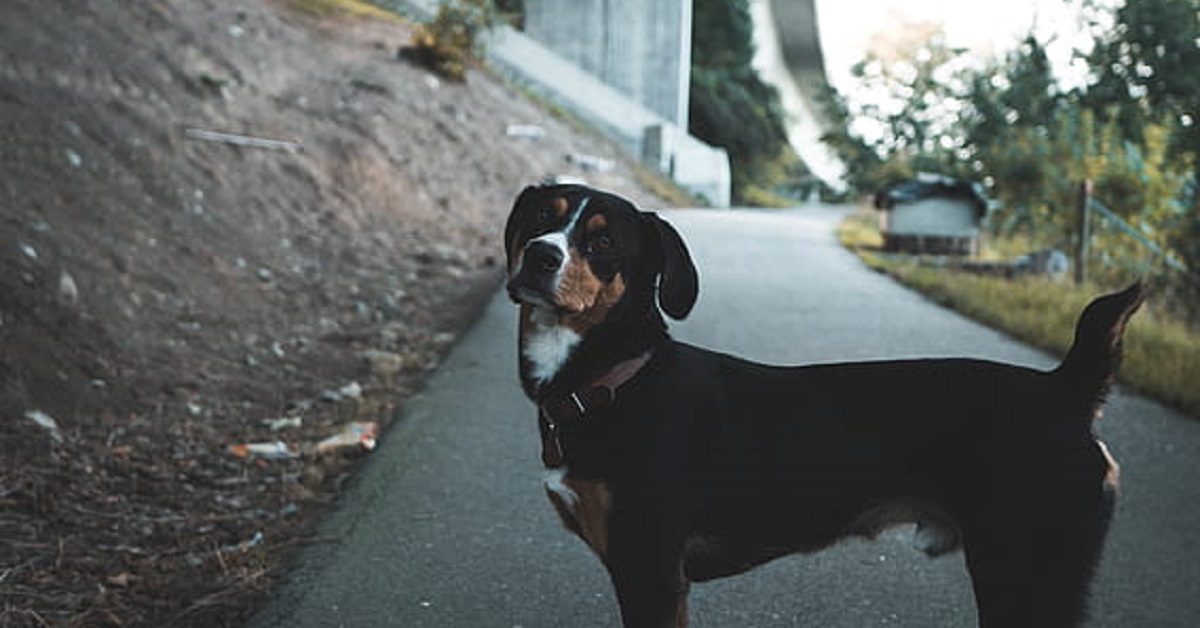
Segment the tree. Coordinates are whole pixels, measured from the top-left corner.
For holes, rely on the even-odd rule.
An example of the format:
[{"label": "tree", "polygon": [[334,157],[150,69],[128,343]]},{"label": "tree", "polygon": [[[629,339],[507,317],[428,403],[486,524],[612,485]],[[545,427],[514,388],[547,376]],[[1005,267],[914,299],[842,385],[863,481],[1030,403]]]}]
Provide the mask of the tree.
[{"label": "tree", "polygon": [[[993,176],[987,157],[1007,156],[1000,178],[1015,191],[1035,189],[1044,174],[1032,153],[1018,159],[1008,141],[1032,150],[1051,124],[1061,100],[1044,44],[1031,34],[1005,58],[980,68],[973,66],[964,49],[948,46],[942,25],[920,22],[897,25],[890,32],[874,37],[871,49],[852,71],[862,84],[853,100],[835,93],[827,99],[828,116],[846,128],[829,134],[825,139],[852,169],[882,169],[877,173],[856,173],[851,184],[866,193],[865,184],[889,183],[888,179],[918,171],[933,171],[953,177],[978,180]],[[878,157],[873,162],[862,154],[865,145]],[[1022,139],[1016,139],[1015,128],[1030,130]]]},{"label": "tree", "polygon": [[1002,62],[971,73],[967,98],[969,106],[962,120],[967,136],[967,144],[973,154],[987,151],[1003,138],[1011,127],[1045,128],[1050,123],[1061,100],[1049,59],[1043,44],[1031,34],[1024,39],[1019,47],[1007,55]]},{"label": "tree", "polygon": [[970,73],[966,109],[961,120],[966,138],[964,154],[979,177],[990,184],[992,194],[1003,203],[999,215],[993,217],[993,226],[1002,231],[1011,231],[1019,227],[1035,231],[1046,221],[1048,209],[1059,201],[1051,201],[1054,178],[1052,171],[1063,163],[1049,161],[1056,148],[1050,138],[1052,129],[1059,138],[1078,136],[1078,121],[1060,115],[1061,98],[1044,45],[1031,34],[1003,58]]},{"label": "tree", "polygon": [[[1184,287],[1186,301],[1200,305],[1200,201],[1196,188],[1200,178],[1200,73],[1196,70],[1200,65],[1200,2],[1196,0],[1128,0],[1113,15],[1114,27],[1099,37],[1087,58],[1093,74],[1091,82],[1079,95],[1083,105],[1116,119],[1122,138],[1153,154],[1157,147],[1147,145],[1147,141],[1167,143],[1166,158],[1171,165],[1190,167],[1191,178],[1180,186],[1179,210],[1166,237],[1191,271]],[[1159,132],[1150,130],[1159,126],[1168,138],[1162,141]]]},{"label": "tree", "polygon": [[824,92],[817,95],[817,103],[822,109],[831,129],[820,140],[830,147],[846,167],[845,179],[848,186],[853,190],[861,192],[876,190],[894,181],[880,181],[880,167],[883,160],[868,143],[851,131],[853,116],[849,108],[846,98],[829,84]]},{"label": "tree", "polygon": [[1113,29],[1098,38],[1088,58],[1093,74],[1091,82],[1081,95],[1082,103],[1091,109],[1116,116],[1125,140],[1140,141],[1147,123],[1162,123],[1178,131],[1170,153],[1176,157],[1200,154],[1200,71],[1200,11],[1200,3],[1196,0],[1139,0],[1127,2],[1115,12]]},{"label": "tree", "polygon": [[964,159],[965,138],[960,122],[966,102],[968,79],[965,50],[948,46],[942,26],[932,23],[920,22],[901,24],[873,38],[873,44],[865,59],[851,69],[862,85],[848,104],[855,117],[852,132],[872,144],[882,160],[901,158],[919,170],[933,170],[952,176],[966,174],[967,166]]},{"label": "tree", "polygon": [[971,72],[964,49],[952,47],[947,43],[943,26],[928,22],[910,22],[896,25],[889,31],[875,36],[865,58],[851,69],[861,86],[850,95],[831,90],[822,100],[826,114],[836,129],[822,138],[847,165],[849,184],[861,193],[869,193],[925,170],[949,176],[972,179],[978,175],[969,146],[970,98],[975,77]]},{"label": "tree", "polygon": [[693,47],[689,105],[689,132],[708,143],[725,148],[729,153],[733,168],[733,192],[735,199],[745,201],[751,188],[764,183],[763,178],[780,169],[768,167],[779,161],[792,162],[796,160],[789,144],[783,122],[785,118],[776,89],[762,81],[751,65],[754,54],[753,25],[746,0],[695,0],[693,8]]}]

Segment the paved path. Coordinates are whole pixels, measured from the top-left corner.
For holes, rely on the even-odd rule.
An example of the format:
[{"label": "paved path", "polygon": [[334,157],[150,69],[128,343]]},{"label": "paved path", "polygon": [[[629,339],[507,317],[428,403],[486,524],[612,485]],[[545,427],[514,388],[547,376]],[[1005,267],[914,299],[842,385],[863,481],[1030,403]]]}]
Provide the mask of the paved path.
[{"label": "paved path", "polygon": [[[515,309],[498,296],[397,423],[349,489],[342,508],[328,518],[320,534],[341,538],[340,544],[308,548],[289,583],[279,589],[270,607],[250,624],[256,628],[325,626],[500,627],[617,626],[615,602],[599,563],[558,524],[541,491],[538,440],[533,411],[516,385]],[[1049,368],[1056,360],[946,311],[865,268],[835,244],[831,232],[838,213],[818,207],[782,215],[689,211],[666,214],[688,238],[701,272],[701,298],[690,320],[674,328],[681,339],[770,362],[793,363],[930,355],[969,355]],[[1123,467],[1123,494],[1095,591],[1093,627],[1188,627],[1200,625],[1200,423],[1137,397],[1117,395],[1099,429]],[[932,561],[910,548],[911,529],[899,527],[874,543],[850,542],[814,556],[784,558],[747,575],[693,587],[693,627],[762,626],[970,626],[976,621],[961,553]]]}]

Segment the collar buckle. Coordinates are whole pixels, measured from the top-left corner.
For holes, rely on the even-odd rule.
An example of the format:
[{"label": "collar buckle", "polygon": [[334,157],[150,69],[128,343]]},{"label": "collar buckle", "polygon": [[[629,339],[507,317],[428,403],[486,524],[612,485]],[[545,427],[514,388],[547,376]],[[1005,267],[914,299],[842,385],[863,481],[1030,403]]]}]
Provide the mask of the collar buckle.
[{"label": "collar buckle", "polygon": [[563,466],[564,455],[560,437],[561,428],[564,423],[581,421],[594,411],[611,406],[616,401],[616,390],[632,379],[650,359],[653,351],[648,351],[640,356],[620,363],[603,376],[593,381],[589,386],[569,393],[566,397],[547,401],[539,405],[539,428],[542,439],[542,454],[543,464],[548,468],[557,468]]}]

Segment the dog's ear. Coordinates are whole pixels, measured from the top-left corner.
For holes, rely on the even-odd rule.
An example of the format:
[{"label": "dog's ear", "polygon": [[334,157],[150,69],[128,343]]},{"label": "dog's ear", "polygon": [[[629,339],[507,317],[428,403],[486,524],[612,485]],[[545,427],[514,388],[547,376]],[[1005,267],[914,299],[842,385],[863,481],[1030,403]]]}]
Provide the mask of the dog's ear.
[{"label": "dog's ear", "polygon": [[655,214],[647,212],[645,215],[654,232],[660,255],[658,294],[659,305],[664,312],[676,320],[681,320],[689,314],[698,297],[698,274],[689,252],[682,238],[675,228]]},{"label": "dog's ear", "polygon": [[516,242],[520,235],[518,226],[520,209],[527,203],[531,202],[535,192],[540,189],[540,186],[526,186],[515,200],[505,225],[504,238],[504,244],[508,265],[511,270],[520,252],[515,248]]}]

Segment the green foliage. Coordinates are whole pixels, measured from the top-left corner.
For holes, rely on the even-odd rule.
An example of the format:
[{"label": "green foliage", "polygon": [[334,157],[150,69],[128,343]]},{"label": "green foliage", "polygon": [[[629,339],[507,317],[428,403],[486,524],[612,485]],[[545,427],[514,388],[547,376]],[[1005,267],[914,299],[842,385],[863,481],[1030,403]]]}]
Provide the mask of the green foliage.
[{"label": "green foliage", "polygon": [[1185,314],[1191,320],[1200,321],[1200,276],[1195,271],[1200,265],[1200,212],[1193,208],[1182,217],[1180,226],[1167,234],[1172,249],[1178,253],[1187,267],[1193,271],[1191,274],[1181,277],[1179,281],[1171,286],[1173,300],[1179,303]]},{"label": "green foliage", "polygon": [[829,123],[830,130],[819,138],[837,154],[846,167],[845,179],[850,188],[861,190],[872,189],[869,185],[865,185],[861,178],[864,174],[873,170],[879,158],[863,139],[850,132],[851,116],[845,97],[830,85],[823,93],[818,94],[817,101]]},{"label": "green foliage", "polygon": [[917,171],[911,155],[906,151],[894,151],[881,156],[874,146],[869,145],[865,140],[851,132],[850,128],[852,116],[846,98],[831,87],[823,94],[817,98],[833,130],[826,133],[821,139],[836,152],[846,167],[845,179],[848,186],[861,193],[869,193],[915,177]]},{"label": "green foliage", "polygon": [[696,0],[693,9],[693,40],[691,79],[689,94],[689,132],[708,143],[725,148],[729,152],[733,173],[733,195],[735,202],[750,204],[763,197],[764,190],[779,186],[777,162],[789,163],[796,160],[788,141],[783,122],[785,117],[775,88],[763,82],[751,66],[754,50],[752,41],[753,27],[746,0]]},{"label": "green foliage", "polygon": [[[1077,237],[1079,183],[1086,179],[1093,181],[1093,195],[1150,240],[1176,257],[1181,257],[1171,237],[1185,221],[1192,184],[1191,166],[1168,159],[1169,132],[1164,125],[1146,125],[1141,143],[1122,140],[1115,120],[1098,121],[1090,111],[1062,106],[1054,116],[1049,128],[1015,125],[999,136],[993,146],[980,154],[1001,207],[992,215],[992,232],[1004,236],[1020,235],[1035,247],[1055,246],[1062,248],[1070,246]],[[1127,235],[1102,221],[1093,221],[1092,246],[1099,253],[1088,270],[1090,275],[1113,282],[1124,281],[1132,274],[1167,272],[1160,259]]]},{"label": "green foliage", "polygon": [[862,112],[877,121],[883,132],[875,151],[882,156],[899,153],[911,160],[924,160],[945,174],[952,174],[960,161],[961,137],[952,132],[952,125],[957,119],[966,85],[963,61],[964,50],[948,46],[942,27],[925,23],[901,24],[894,38],[886,49],[869,51],[866,59],[855,66],[852,71],[871,98],[861,103]]},{"label": "green foliage", "polygon": [[732,68],[694,67],[691,80],[689,120],[692,133],[705,141],[726,148],[734,160],[742,163],[762,156],[775,157],[787,142],[778,103],[778,95],[774,88],[765,84],[748,67]]},{"label": "green foliage", "polygon": [[452,0],[441,5],[434,19],[414,30],[411,54],[415,59],[445,78],[457,81],[464,81],[468,70],[483,60],[480,36],[495,23],[496,13],[491,0]]},{"label": "green foliage", "polygon": [[1116,109],[1126,139],[1136,139],[1141,126],[1150,121],[1159,122],[1164,114],[1191,119],[1192,134],[1176,148],[1196,152],[1196,117],[1200,103],[1200,73],[1195,72],[1200,63],[1200,6],[1195,0],[1140,0],[1127,2],[1116,11],[1114,28],[1099,38],[1088,59],[1094,74],[1094,83],[1083,93],[1084,105],[1096,110]]},{"label": "green foliage", "polygon": [[[1114,28],[1103,30],[1087,60],[1094,71],[1092,83],[1079,95],[1083,105],[1112,116],[1117,122],[1121,138],[1130,142],[1167,142],[1167,151],[1161,153],[1161,146],[1147,147],[1153,154],[1163,154],[1173,167],[1190,166],[1192,177],[1188,190],[1178,201],[1182,207],[1171,225],[1165,225],[1163,236],[1193,274],[1180,278],[1177,291],[1183,301],[1191,306],[1193,314],[1200,318],[1200,196],[1195,189],[1200,177],[1200,72],[1200,4],[1195,0],[1129,0],[1114,13]],[[1145,132],[1150,127],[1166,129],[1167,137],[1161,138],[1161,131]],[[1151,178],[1150,185],[1162,184]],[[1167,176],[1167,187],[1174,184]]]},{"label": "green foliage", "polygon": [[693,0],[693,67],[737,69],[749,68],[754,55],[753,40],[753,24],[746,0]]},{"label": "green foliage", "polygon": [[[986,67],[970,76],[966,100],[968,104],[961,121],[966,144],[972,156],[994,151],[1004,142],[1014,126],[1045,131],[1062,101],[1055,82],[1044,46],[1031,35],[1026,37],[1018,49],[1008,54],[1002,62],[992,67]],[[1032,164],[1022,164],[1021,169]]]}]

